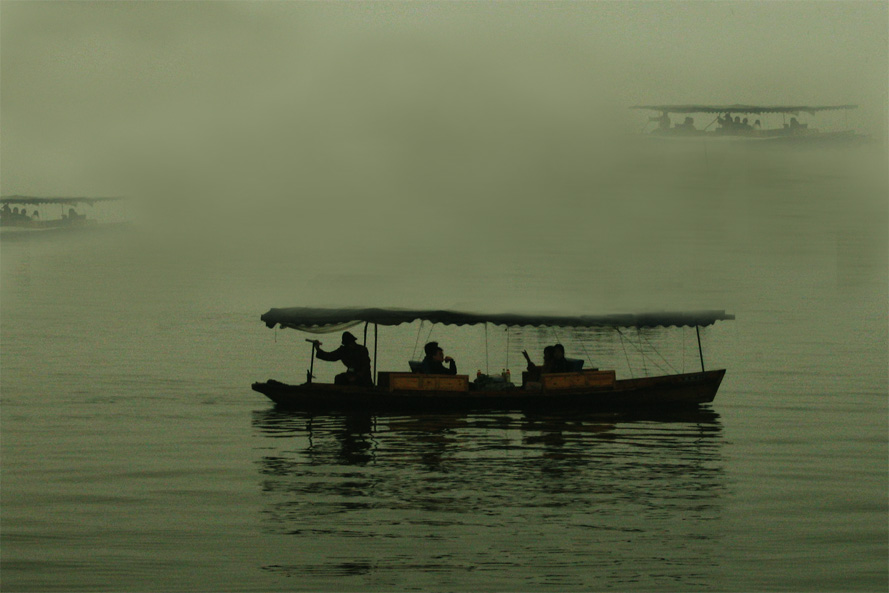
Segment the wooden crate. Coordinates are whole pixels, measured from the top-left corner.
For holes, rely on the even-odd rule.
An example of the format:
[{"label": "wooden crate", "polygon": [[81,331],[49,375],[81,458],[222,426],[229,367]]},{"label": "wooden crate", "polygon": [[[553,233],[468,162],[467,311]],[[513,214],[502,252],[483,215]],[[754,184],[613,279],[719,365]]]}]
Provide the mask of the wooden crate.
[{"label": "wooden crate", "polygon": [[584,389],[585,388],[604,388],[613,387],[615,382],[615,373],[613,370],[605,371],[600,371],[586,371],[567,373],[557,373],[543,374],[541,378],[544,390]]},{"label": "wooden crate", "polygon": [[432,375],[412,373],[389,373],[389,391],[434,391],[463,392],[469,390],[469,380],[468,375]]}]

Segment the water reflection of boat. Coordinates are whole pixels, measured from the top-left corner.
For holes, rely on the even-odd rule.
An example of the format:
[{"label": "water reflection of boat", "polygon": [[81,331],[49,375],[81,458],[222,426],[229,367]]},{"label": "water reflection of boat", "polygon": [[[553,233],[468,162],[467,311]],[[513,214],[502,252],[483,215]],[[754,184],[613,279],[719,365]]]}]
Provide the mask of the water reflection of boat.
[{"label": "water reflection of boat", "polygon": [[[90,206],[100,203],[121,200],[121,197],[39,197],[15,195],[0,198],[0,227],[5,232],[37,232],[104,228],[122,223],[102,223],[97,220],[77,211],[78,207],[85,204]],[[62,207],[62,214],[57,218],[46,218],[46,213],[41,214],[38,208],[43,206]]]},{"label": "water reflection of boat", "polygon": [[[678,439],[687,445],[695,439],[708,439],[721,433],[720,415],[711,409],[699,407],[679,409],[663,412],[621,410],[605,413],[524,411],[504,414],[496,412],[449,412],[415,415],[372,413],[362,410],[347,412],[312,412],[275,407],[269,410],[254,412],[253,424],[263,436],[272,439],[301,439],[303,446],[295,447],[313,460],[360,465],[373,459],[378,451],[384,457],[419,461],[422,465],[435,466],[451,454],[464,454],[469,451],[522,449],[527,446],[540,447],[544,454],[570,449],[573,454],[588,454],[594,441],[608,442],[625,438],[636,426],[666,442]],[[265,473],[285,475],[298,469],[299,462],[287,462],[277,457],[265,457]],[[471,447],[467,447],[467,440],[478,441]]]},{"label": "water reflection of boat", "polygon": [[[306,384],[292,385],[272,380],[253,384],[253,389],[265,395],[279,405],[311,410],[322,409],[412,410],[426,412],[447,410],[490,409],[512,410],[516,409],[574,409],[585,410],[675,408],[713,402],[726,369],[705,370],[698,331],[698,343],[702,371],[650,377],[618,379],[614,370],[582,369],[583,360],[570,372],[547,373],[534,378],[525,373],[519,386],[506,381],[495,384],[487,381],[470,383],[467,375],[429,375],[413,372],[379,372],[375,385],[361,386],[314,383],[310,371]],[[457,312],[390,309],[335,309],[291,308],[271,310],[261,317],[269,328],[278,326],[317,333],[337,331],[362,323],[378,326],[390,326],[419,320],[452,325],[495,324],[509,327],[538,326],[593,328],[703,327],[735,317],[722,311],[594,316],[566,316],[499,314],[483,315]]]},{"label": "water reflection of boat", "polygon": [[[749,141],[773,143],[844,143],[862,140],[866,137],[851,130],[821,131],[798,119],[803,114],[814,115],[819,112],[856,109],[857,105],[812,106],[798,105],[781,106],[747,105],[637,105],[630,108],[659,112],[660,115],[650,117],[648,122],[657,122],[657,127],[649,133],[650,137],[663,139],[702,138]],[[789,116],[789,121],[784,121],[781,127],[766,128],[760,118],[765,114],[777,114],[785,118]],[[703,127],[699,127],[692,116],[699,114],[713,118]],[[672,123],[671,114],[685,118],[681,123]]]},{"label": "water reflection of boat", "polygon": [[641,572],[658,575],[660,588],[705,589],[721,575],[723,497],[728,487],[724,470],[722,426],[716,413],[704,407],[667,414],[546,412],[452,412],[428,414],[345,412],[313,413],[276,407],[254,412],[253,421],[258,480],[263,502],[258,528],[275,536],[275,546],[262,549],[262,569],[319,588],[331,583],[351,591],[382,583],[389,589],[477,589],[479,583],[498,582],[507,590],[601,590],[606,582],[633,589]]}]

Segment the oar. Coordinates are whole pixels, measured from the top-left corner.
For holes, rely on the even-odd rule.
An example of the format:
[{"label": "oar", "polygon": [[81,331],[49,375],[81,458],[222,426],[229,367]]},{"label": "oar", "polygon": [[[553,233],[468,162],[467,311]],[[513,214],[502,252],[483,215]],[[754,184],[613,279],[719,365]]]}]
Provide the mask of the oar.
[{"label": "oar", "polygon": [[312,347],[310,367],[309,371],[307,371],[307,383],[310,384],[312,383],[313,375],[313,370],[315,355],[315,348],[316,340],[306,339],[306,341],[311,343]]}]

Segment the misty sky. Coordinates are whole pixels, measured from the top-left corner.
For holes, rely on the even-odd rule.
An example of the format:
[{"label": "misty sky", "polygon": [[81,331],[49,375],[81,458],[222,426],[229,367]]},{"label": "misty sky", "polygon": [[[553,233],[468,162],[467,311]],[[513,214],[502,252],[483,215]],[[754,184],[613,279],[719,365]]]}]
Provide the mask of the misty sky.
[{"label": "misty sky", "polygon": [[564,134],[576,143],[618,121],[641,130],[646,116],[625,109],[635,103],[857,103],[861,109],[832,124],[885,135],[887,114],[887,2],[615,2],[527,3],[73,2],[3,2],[1,6],[2,42],[2,192],[6,195],[129,195],[171,190],[192,194],[259,190],[275,192],[354,169],[367,176],[389,176],[395,163],[413,160],[411,170],[423,169],[423,154],[434,160],[454,158],[470,146],[493,153],[530,135]]}]

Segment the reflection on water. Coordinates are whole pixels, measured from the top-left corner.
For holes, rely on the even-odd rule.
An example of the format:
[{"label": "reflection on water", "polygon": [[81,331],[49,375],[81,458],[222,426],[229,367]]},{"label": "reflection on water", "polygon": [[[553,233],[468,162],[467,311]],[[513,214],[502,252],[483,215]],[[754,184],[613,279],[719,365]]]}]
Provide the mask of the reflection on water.
[{"label": "reflection on water", "polygon": [[723,436],[718,414],[706,409],[653,418],[608,415],[452,414],[421,416],[316,415],[272,409],[254,414],[254,426],[263,448],[259,467],[265,500],[263,530],[287,537],[288,549],[262,569],[288,576],[312,574],[316,585],[330,577],[348,589],[350,576],[360,576],[362,585],[434,588],[469,586],[479,570],[505,587],[591,587],[611,583],[705,587],[719,563],[717,554],[723,493],[726,489],[722,454]]}]

